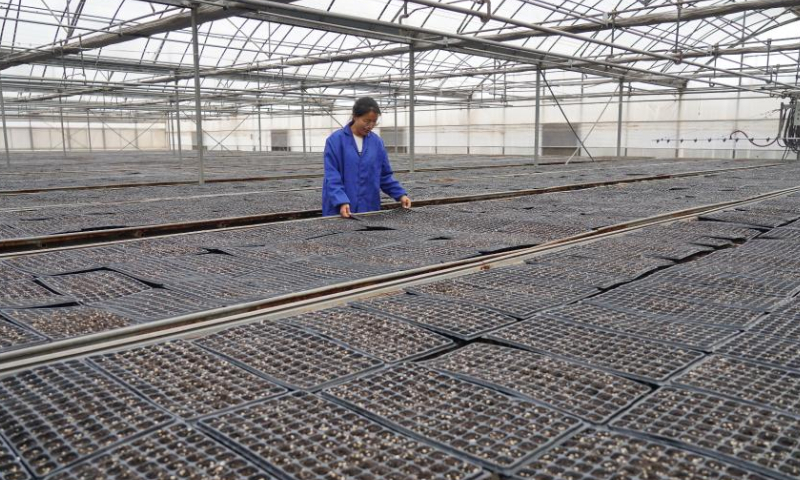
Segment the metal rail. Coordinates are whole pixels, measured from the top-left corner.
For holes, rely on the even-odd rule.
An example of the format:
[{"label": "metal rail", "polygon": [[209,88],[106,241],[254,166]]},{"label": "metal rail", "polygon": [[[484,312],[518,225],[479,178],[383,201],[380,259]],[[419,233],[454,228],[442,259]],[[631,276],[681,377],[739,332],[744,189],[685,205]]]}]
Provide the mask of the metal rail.
[{"label": "metal rail", "polygon": [[[32,237],[10,239],[0,241],[0,258],[21,253],[40,253],[52,249],[74,246],[98,245],[116,241],[142,238],[157,237],[194,232],[218,230],[233,227],[258,225],[310,218],[321,217],[321,210],[315,209],[243,216],[219,218],[176,223],[159,224]],[[774,167],[782,164],[761,165],[667,174],[612,180],[580,183],[549,187],[471,195],[428,199],[415,201],[416,206],[444,205],[487,200],[493,200],[571,191],[625,184],[709,175],[728,172]],[[401,207],[395,202],[382,205],[382,211]]]},{"label": "metal rail", "polygon": [[542,253],[636,230],[644,227],[692,218],[705,214],[800,192],[800,185],[742,199],[711,204],[671,212],[614,225],[538,245],[480,257],[460,260],[352,281],[306,291],[297,292],[269,299],[244,303],[60,341],[17,350],[0,354],[0,375],[49,362],[168,338],[192,336],[218,329],[251,322],[258,318],[273,318],[340,305],[367,297],[398,290],[413,285],[455,277],[478,271],[520,262]]}]

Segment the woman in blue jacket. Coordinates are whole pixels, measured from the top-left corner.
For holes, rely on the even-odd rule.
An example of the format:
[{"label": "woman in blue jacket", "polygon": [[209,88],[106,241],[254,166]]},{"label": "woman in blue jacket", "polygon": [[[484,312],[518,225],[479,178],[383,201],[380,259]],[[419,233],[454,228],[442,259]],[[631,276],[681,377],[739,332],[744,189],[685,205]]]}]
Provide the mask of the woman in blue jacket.
[{"label": "woman in blue jacket", "polygon": [[380,210],[380,192],[382,191],[401,203],[404,208],[411,208],[411,201],[403,187],[394,177],[382,139],[371,131],[375,126],[381,113],[377,102],[368,96],[357,100],[353,108],[351,121],[346,125],[329,136],[326,142],[324,153],[324,182],[322,196],[322,208],[324,216],[339,215],[345,218],[350,217],[352,213],[359,213]]}]

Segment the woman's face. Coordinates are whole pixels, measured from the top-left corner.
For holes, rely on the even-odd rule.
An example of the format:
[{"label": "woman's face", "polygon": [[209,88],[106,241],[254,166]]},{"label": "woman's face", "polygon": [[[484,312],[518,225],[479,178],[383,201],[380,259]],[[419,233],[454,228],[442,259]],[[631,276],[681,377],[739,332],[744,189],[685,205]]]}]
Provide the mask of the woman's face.
[{"label": "woman's face", "polygon": [[353,128],[353,132],[358,135],[363,137],[367,135],[377,124],[378,120],[378,114],[372,111],[371,111],[361,116],[354,117]]}]

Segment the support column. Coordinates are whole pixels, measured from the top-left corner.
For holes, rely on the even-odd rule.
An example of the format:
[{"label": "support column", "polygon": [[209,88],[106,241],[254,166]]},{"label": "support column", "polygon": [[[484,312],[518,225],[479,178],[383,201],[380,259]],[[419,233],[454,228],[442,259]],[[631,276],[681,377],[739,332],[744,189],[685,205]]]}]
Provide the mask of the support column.
[{"label": "support column", "polygon": [[67,143],[65,133],[63,117],[63,111],[62,100],[59,96],[59,114],[61,130],[62,142],[62,146],[63,156],[67,158]]},{"label": "support column", "polygon": [[31,145],[30,150],[33,151],[35,150],[34,141],[34,134],[32,122],[32,119],[30,111],[28,112],[29,116],[29,131],[30,147]]},{"label": "support column", "polygon": [[471,93],[467,101],[467,117],[466,121],[467,125],[467,143],[466,147],[467,155],[470,155],[471,135],[471,107],[472,95]]},{"label": "support column", "polygon": [[174,150],[174,130],[173,119],[171,111],[167,111],[165,115],[165,129],[167,141],[167,147],[170,152]]},{"label": "support column", "polygon": [[262,107],[259,99],[258,108],[258,118],[258,140],[259,152],[263,151],[262,142],[262,117],[261,115],[262,111]]},{"label": "support column", "polygon": [[139,143],[138,138],[139,140],[138,127],[138,123],[136,117],[134,117],[134,122],[133,120],[134,128],[134,136],[133,140],[134,146],[136,150],[139,150]]},{"label": "support column", "polygon": [[103,150],[107,150],[108,149],[107,144],[106,131],[105,127],[105,123],[102,118],[103,117],[100,117],[101,121],[101,136],[103,143]]},{"label": "support column", "polygon": [[398,104],[398,93],[399,92],[395,91],[394,96],[394,127],[395,129],[393,142],[394,148],[394,154],[398,153],[399,143],[399,139],[398,114],[399,107]]},{"label": "support column", "polygon": [[86,112],[87,122],[87,140],[88,144],[89,152],[92,152],[92,146],[91,133],[90,122],[89,111],[88,108]]},{"label": "support column", "polygon": [[199,53],[198,28],[197,19],[197,7],[193,6],[191,13],[191,23],[193,51],[194,77],[194,87],[196,123],[196,142],[198,151],[199,169],[199,184],[204,184],[204,162],[203,139],[201,101],[200,88],[199,65],[200,58]]},{"label": "support column", "polygon": [[2,117],[2,125],[4,141],[4,147],[6,159],[6,166],[10,168],[10,156],[8,135],[7,132],[6,115],[4,99],[4,95],[2,87],[2,82],[0,79],[0,114]]},{"label": "support column", "polygon": [[413,174],[415,170],[415,52],[413,44],[411,44],[409,52],[409,144],[410,166],[410,170]]},{"label": "support column", "polygon": [[179,162],[182,162],[183,157],[182,152],[181,121],[180,102],[178,86],[178,81],[176,77],[175,84],[175,90],[176,94],[175,99],[175,115],[176,133],[177,135],[176,142],[178,153],[179,158]]},{"label": "support column", "polygon": [[675,157],[678,158],[680,157],[680,148],[681,140],[680,142],[681,130],[682,102],[683,95],[683,91],[681,88],[678,95],[677,115],[676,124],[676,136],[675,140],[676,144],[675,153]]},{"label": "support column", "polygon": [[438,101],[438,97],[434,96],[434,125],[433,124],[434,129],[434,154],[438,154],[438,106],[437,108]]},{"label": "support column", "polygon": [[306,133],[305,110],[305,88],[301,85],[301,113],[302,147],[304,156],[304,160],[306,157],[307,150],[306,143]]},{"label": "support column", "polygon": [[619,84],[619,92],[618,111],[617,128],[617,132],[616,157],[622,157],[622,130],[623,108],[623,96],[624,86],[623,79],[620,79]]},{"label": "support column", "polygon": [[534,131],[534,165],[538,168],[540,156],[540,117],[541,95],[541,70],[537,68],[536,79],[535,110]]}]

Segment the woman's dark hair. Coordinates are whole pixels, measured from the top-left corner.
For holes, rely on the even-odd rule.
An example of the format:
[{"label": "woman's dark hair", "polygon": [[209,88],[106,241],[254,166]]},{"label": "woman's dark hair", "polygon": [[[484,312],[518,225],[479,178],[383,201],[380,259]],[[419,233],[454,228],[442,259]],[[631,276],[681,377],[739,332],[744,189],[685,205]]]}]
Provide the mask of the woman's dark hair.
[{"label": "woman's dark hair", "polygon": [[378,115],[382,114],[381,113],[380,108],[377,102],[373,98],[369,97],[362,97],[357,100],[354,105],[352,111],[352,115],[354,118],[362,116],[370,112],[374,112]]}]

